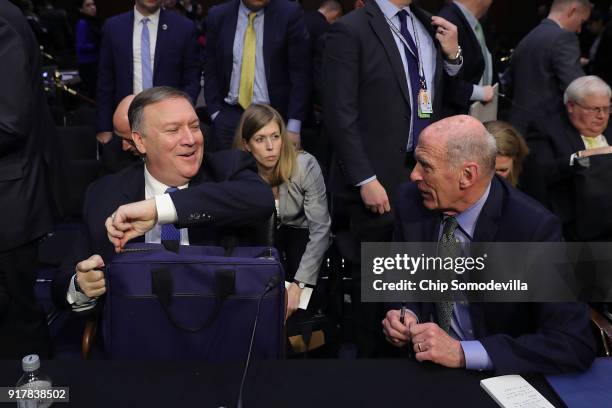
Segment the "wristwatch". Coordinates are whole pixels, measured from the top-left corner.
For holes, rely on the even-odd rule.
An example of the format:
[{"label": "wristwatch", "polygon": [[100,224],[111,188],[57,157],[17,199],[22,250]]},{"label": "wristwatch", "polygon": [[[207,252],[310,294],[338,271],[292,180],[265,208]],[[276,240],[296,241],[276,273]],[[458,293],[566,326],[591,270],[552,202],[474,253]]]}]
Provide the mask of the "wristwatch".
[{"label": "wristwatch", "polygon": [[306,286],[307,285],[303,282],[299,282],[301,281],[294,280],[294,284],[295,282],[300,289],[304,289]]},{"label": "wristwatch", "polygon": [[457,52],[454,58],[450,58],[446,60],[449,63],[453,65],[461,65],[463,61],[462,49],[461,46],[458,46]]}]

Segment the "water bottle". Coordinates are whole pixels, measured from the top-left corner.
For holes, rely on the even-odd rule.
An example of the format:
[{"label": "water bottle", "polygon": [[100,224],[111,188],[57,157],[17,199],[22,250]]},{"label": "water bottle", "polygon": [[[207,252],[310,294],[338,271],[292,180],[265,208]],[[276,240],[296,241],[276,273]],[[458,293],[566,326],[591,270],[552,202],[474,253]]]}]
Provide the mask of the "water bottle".
[{"label": "water bottle", "polygon": [[[22,362],[23,374],[17,383],[16,388],[23,390],[35,390],[50,389],[52,385],[51,379],[39,370],[40,366],[40,359],[38,355],[32,354],[23,358]],[[36,400],[22,400],[18,402],[18,408],[46,408],[52,406],[52,401]]]}]

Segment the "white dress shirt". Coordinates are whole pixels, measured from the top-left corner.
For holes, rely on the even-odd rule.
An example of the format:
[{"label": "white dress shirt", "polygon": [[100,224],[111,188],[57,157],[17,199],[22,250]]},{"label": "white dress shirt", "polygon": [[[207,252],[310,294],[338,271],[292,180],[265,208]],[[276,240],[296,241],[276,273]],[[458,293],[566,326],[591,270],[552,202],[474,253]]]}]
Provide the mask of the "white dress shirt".
[{"label": "white dress shirt", "polygon": [[[143,28],[142,19],[146,18],[134,7],[134,20],[132,44],[133,44],[133,93],[138,94],[143,90],[142,81],[141,43],[142,29]],[[154,66],[155,52],[160,12],[159,8],[155,13],[148,16],[146,16],[149,20],[147,24],[149,33],[150,43],[150,53],[152,73],[154,73]]]}]

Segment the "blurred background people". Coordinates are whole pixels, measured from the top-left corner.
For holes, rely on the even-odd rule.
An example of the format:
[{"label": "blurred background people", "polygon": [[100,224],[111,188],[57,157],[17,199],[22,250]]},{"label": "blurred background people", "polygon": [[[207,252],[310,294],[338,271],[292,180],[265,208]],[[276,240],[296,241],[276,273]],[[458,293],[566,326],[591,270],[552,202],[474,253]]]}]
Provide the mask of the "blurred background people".
[{"label": "blurred background people", "polygon": [[75,35],[76,45],[76,57],[80,76],[83,82],[86,94],[90,97],[95,100],[96,96],[97,76],[100,47],[100,39],[101,35],[99,22],[97,18],[97,9],[94,0],[76,0],[80,3],[79,10],[79,19],[77,22]]}]

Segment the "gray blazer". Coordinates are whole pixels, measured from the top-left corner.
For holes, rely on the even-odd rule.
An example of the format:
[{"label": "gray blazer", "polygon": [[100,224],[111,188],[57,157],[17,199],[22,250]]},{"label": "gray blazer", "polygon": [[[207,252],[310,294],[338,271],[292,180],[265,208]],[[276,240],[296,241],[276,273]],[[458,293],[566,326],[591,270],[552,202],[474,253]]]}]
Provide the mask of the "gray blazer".
[{"label": "gray blazer", "polygon": [[281,224],[309,229],[309,240],[295,276],[296,280],[312,285],[316,284],[320,266],[326,251],[330,243],[330,227],[331,223],[326,195],[326,189],[320,167],[315,157],[305,152],[300,152],[297,159],[298,165],[290,181],[279,186],[279,204],[278,215]]},{"label": "gray blazer", "polygon": [[517,45],[512,57],[508,79],[511,81],[514,95],[510,122],[524,135],[533,122],[540,122],[550,116],[564,111],[562,99],[563,94],[570,82],[585,74],[580,64],[580,52],[578,38],[576,34],[563,29],[555,22],[549,19],[545,19]]}]

